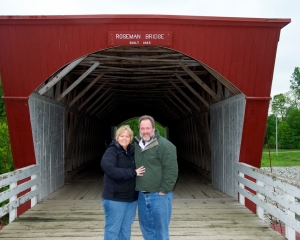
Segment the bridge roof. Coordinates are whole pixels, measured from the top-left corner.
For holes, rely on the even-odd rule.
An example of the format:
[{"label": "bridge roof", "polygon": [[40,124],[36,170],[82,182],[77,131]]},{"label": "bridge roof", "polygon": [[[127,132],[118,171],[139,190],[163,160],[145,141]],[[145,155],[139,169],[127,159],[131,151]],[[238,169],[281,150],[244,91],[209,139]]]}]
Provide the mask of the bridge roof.
[{"label": "bridge roof", "polygon": [[[232,96],[241,92],[249,96],[260,96],[269,97],[277,43],[280,29],[291,21],[288,19],[246,18],[158,15],[72,15],[68,16],[0,16],[1,46],[0,66],[5,97],[27,97],[44,83],[54,78],[68,63],[82,56],[89,56],[72,70],[61,82],[74,82],[96,62],[101,63],[81,82],[69,94],[75,91],[82,92],[100,73],[104,74],[89,91],[89,95],[101,86],[104,88],[94,97],[94,101],[102,96],[104,90],[108,94],[106,98],[110,105],[115,106],[114,111],[123,113],[115,116],[116,124],[131,116],[143,114],[143,109],[147,108],[147,112],[151,114],[158,111],[161,123],[168,124],[190,114],[194,111],[207,111],[209,105],[224,99],[224,95]],[[127,34],[138,34],[146,32],[157,33],[170,33],[171,37],[169,45],[164,42],[148,45],[127,45],[115,39],[114,45],[109,43],[109,32],[115,30]],[[193,93],[188,87],[193,88],[198,94]],[[108,114],[106,120],[111,118],[113,114]],[[173,111],[174,119],[169,117]],[[188,104],[181,104],[187,100]]]},{"label": "bridge roof", "polygon": [[[0,16],[0,71],[3,83],[3,89],[12,142],[21,149],[32,149],[30,119],[28,105],[28,97],[34,92],[54,99],[65,104],[73,111],[83,111],[105,123],[116,125],[129,118],[146,114],[152,115],[164,125],[169,125],[190,117],[195,113],[208,112],[210,105],[240,93],[244,94],[248,100],[245,115],[249,122],[245,121],[244,133],[248,136],[243,138],[250,150],[256,144],[262,144],[254,138],[262,138],[268,109],[277,46],[281,28],[290,22],[290,19],[246,18],[188,16],[157,15],[80,15],[76,16]],[[152,34],[142,39],[132,39],[134,34]],[[20,134],[27,136],[27,140],[20,141]],[[21,134],[18,128],[21,123],[24,127]]]}]

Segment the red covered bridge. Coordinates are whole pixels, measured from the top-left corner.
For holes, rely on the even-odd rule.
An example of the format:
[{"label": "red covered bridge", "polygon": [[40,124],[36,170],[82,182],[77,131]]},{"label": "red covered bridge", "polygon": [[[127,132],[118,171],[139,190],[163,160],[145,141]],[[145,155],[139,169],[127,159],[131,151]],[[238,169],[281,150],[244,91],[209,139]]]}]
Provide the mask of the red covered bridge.
[{"label": "red covered bridge", "polygon": [[[145,114],[152,115],[165,129],[166,135],[177,147],[179,164],[183,173],[183,167],[189,167],[188,173],[197,172],[210,181],[213,187],[242,203],[253,212],[257,212],[259,195],[269,195],[262,191],[260,176],[275,178],[259,170],[263,144],[277,46],[281,30],[291,19],[237,18],[151,15],[83,15],[75,16],[0,16],[0,68],[15,168],[26,172],[35,167],[28,176],[18,179],[18,186],[32,178],[32,188],[25,190],[35,196],[35,200],[30,197],[24,198],[16,205],[19,215],[31,207],[32,202],[40,202],[65,184],[67,177],[89,165],[95,160],[99,162],[104,151],[104,140],[112,136],[116,127],[126,120]],[[300,210],[294,210],[293,224],[289,225],[291,231],[298,230],[295,215]],[[14,209],[13,205],[8,205],[2,214]],[[13,183],[3,181],[3,186]],[[299,189],[294,183],[289,182],[294,188]]]}]

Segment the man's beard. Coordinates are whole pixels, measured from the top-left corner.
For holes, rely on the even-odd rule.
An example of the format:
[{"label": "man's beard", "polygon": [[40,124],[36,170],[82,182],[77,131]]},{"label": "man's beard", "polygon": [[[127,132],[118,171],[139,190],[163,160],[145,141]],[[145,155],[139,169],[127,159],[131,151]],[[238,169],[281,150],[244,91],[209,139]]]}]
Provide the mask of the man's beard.
[{"label": "man's beard", "polygon": [[150,135],[149,137],[145,137],[140,134],[141,139],[145,141],[146,142],[150,141],[154,136],[155,134],[154,133],[154,129],[153,131]]}]

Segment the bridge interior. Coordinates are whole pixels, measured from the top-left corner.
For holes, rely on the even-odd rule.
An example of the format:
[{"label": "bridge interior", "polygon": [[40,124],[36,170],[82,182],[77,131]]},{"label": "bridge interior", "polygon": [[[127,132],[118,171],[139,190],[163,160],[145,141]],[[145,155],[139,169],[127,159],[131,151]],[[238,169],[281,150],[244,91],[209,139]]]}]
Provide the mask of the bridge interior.
[{"label": "bridge interior", "polygon": [[[159,47],[122,47],[110,48],[84,56],[61,68],[48,79],[32,94],[30,102],[31,116],[37,161],[45,172],[44,182],[49,185],[44,197],[63,184],[68,174],[81,168],[86,164],[96,159],[100,159],[105,149],[104,141],[112,136],[112,127],[117,126],[126,120],[146,114],[153,116],[155,120],[166,128],[168,137],[177,147],[179,166],[190,166],[208,179],[219,178],[212,173],[212,131],[218,139],[218,123],[223,121],[224,113],[214,114],[215,122],[214,126],[215,130],[211,129],[212,114],[210,107],[242,94],[237,88],[208,66],[186,55],[167,48]],[[224,115],[234,114],[243,109],[235,108]],[[217,151],[224,151],[217,144],[213,143]],[[223,184],[224,180],[220,179],[216,181]],[[231,118],[232,125],[236,124]],[[225,175],[219,171],[218,175]]]}]

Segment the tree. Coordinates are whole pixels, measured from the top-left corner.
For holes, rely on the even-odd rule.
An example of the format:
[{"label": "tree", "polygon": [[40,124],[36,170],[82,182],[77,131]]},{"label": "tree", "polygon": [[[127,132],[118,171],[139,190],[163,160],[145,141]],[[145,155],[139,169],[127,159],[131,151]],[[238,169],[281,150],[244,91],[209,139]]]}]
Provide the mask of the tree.
[{"label": "tree", "polygon": [[300,96],[300,69],[299,67],[295,67],[294,71],[291,77],[292,79],[290,81],[291,85],[290,88],[292,89],[296,96],[295,95],[298,104],[298,108],[299,108]]},{"label": "tree", "polygon": [[296,134],[300,136],[300,110],[296,108],[291,108],[293,109],[290,109],[286,112],[288,113],[286,118],[286,122],[289,124],[290,128],[294,130]]},{"label": "tree", "polygon": [[0,80],[0,174],[14,170],[12,156],[10,145],[10,143],[8,129],[6,118],[6,114],[4,104],[4,102],[2,98],[3,95],[1,77]]},{"label": "tree", "polygon": [[[276,118],[275,114],[272,114],[268,116],[267,123],[267,138],[266,140],[268,139],[270,143],[270,140],[273,136],[274,140],[276,136]],[[266,143],[268,142],[264,142]]]},{"label": "tree", "polygon": [[[269,140],[269,144],[270,148],[276,148],[276,137],[275,139],[272,135]],[[267,146],[268,148],[268,145]]]},{"label": "tree", "polygon": [[293,133],[292,132],[287,122],[283,121],[278,125],[278,142],[279,148],[288,149],[290,149],[294,147],[293,145],[292,138]]},{"label": "tree", "polygon": [[280,93],[282,94],[275,95],[272,101],[271,106],[273,114],[275,114],[275,116],[281,116],[281,120],[282,118],[283,120],[286,114],[287,105],[286,107],[287,102],[287,98],[284,94]]},{"label": "tree", "polygon": [[6,119],[6,114],[4,104],[4,102],[2,98],[3,94],[2,85],[1,77],[0,80],[0,122],[5,121]]},{"label": "tree", "polygon": [[299,148],[300,146],[300,110],[297,108],[289,108],[287,112],[286,122],[287,122],[290,128],[291,134],[290,138],[293,145],[293,148]]},{"label": "tree", "polygon": [[[133,132],[134,132],[134,136],[138,135],[139,134],[138,121],[140,119],[136,118],[134,118],[129,120],[128,120],[122,123],[117,127],[120,127],[122,125],[129,125]],[[165,137],[165,134],[164,129],[160,124],[156,123],[155,122],[155,127],[159,132],[159,134],[163,137]]]},{"label": "tree", "polygon": [[0,122],[0,174],[2,174],[13,170],[14,169],[13,165],[12,154],[11,152],[9,139],[8,128],[6,122]]}]

